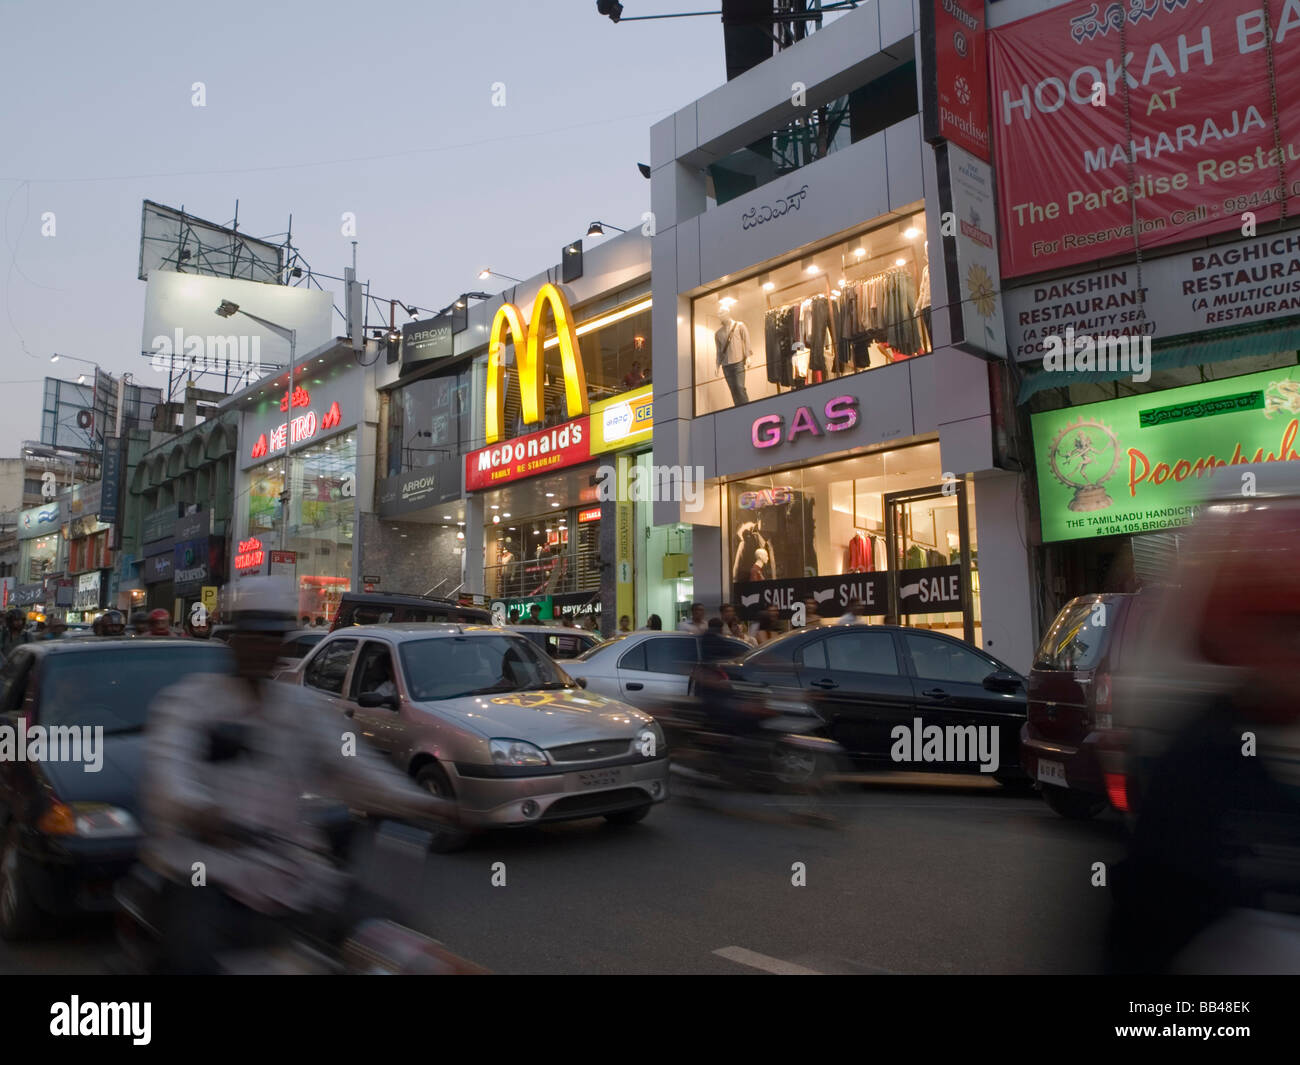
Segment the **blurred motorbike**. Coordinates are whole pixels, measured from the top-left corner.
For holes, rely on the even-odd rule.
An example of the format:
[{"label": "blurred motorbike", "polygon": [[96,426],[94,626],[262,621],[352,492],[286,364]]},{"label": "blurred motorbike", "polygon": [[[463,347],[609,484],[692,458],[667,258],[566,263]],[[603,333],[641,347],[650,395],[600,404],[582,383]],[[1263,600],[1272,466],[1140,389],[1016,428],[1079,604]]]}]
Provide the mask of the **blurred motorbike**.
[{"label": "blurred motorbike", "polygon": [[[222,957],[222,971],[229,974],[324,975],[481,975],[489,971],[451,952],[443,944],[395,921],[365,915],[342,929],[306,916],[286,917],[280,942],[262,949],[233,951]],[[117,937],[126,972],[153,975],[162,971],[165,878],[140,863],[114,889],[118,904]],[[372,823],[362,820],[364,826],[347,835],[346,850],[349,869],[373,864],[377,855],[387,852],[423,862],[428,842],[403,838],[403,827],[388,822]],[[406,829],[406,834],[427,837],[427,833]],[[399,877],[403,882],[419,882],[417,878]]]},{"label": "blurred motorbike", "polygon": [[717,713],[706,696],[691,695],[671,703],[666,714],[658,719],[665,732],[675,773],[701,782],[739,790],[811,795],[824,795],[834,790],[846,753],[839,743],[818,734],[824,724],[801,693],[768,693],[726,716]]}]

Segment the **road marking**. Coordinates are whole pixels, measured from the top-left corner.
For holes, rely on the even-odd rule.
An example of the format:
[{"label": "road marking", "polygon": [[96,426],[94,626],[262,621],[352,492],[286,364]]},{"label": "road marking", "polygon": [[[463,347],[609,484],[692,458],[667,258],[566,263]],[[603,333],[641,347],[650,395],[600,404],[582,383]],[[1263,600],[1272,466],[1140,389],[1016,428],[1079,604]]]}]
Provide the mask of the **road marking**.
[{"label": "road marking", "polygon": [[732,946],[712,951],[716,955],[772,974],[785,975],[823,975],[819,971],[756,952],[737,946]]}]

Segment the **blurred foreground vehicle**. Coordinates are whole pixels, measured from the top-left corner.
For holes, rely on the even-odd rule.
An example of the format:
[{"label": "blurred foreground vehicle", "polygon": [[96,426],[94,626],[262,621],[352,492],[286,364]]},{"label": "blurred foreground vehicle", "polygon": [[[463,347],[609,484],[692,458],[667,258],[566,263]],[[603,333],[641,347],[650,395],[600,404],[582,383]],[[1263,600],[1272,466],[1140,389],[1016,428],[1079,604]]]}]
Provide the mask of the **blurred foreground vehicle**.
[{"label": "blurred foreground vehicle", "polygon": [[837,742],[851,761],[865,768],[887,768],[939,772],[979,772],[984,765],[999,783],[1021,787],[1028,782],[1018,766],[1018,742],[1025,715],[1024,678],[1003,663],[947,635],[902,627],[881,625],[834,625],[795,630],[735,659],[699,666],[692,679],[692,691],[718,720],[742,720],[747,714],[762,713],[767,702],[789,695],[810,707],[821,725],[815,732]]},{"label": "blurred foreground vehicle", "polygon": [[[450,952],[443,944],[395,921],[364,912],[392,910],[392,899],[381,899],[374,892],[363,895],[364,902],[330,922],[294,914],[279,920],[279,934],[271,944],[254,949],[232,950],[222,954],[221,973],[246,975],[479,975],[488,971]],[[162,936],[165,885],[161,876],[141,864],[117,885],[116,894],[120,907],[117,924],[118,942],[130,973],[148,974],[162,971],[164,954]],[[387,823],[366,821],[361,840],[353,844],[348,857],[349,876],[355,879],[374,874],[381,863],[391,882],[418,884],[426,847],[393,831]],[[383,851],[405,856],[400,868],[375,860]],[[407,829],[407,835],[418,839],[427,833]]]},{"label": "blurred foreground vehicle", "polygon": [[[27,745],[0,752],[0,936],[12,941],[36,934],[50,915],[113,910],[112,884],[132,866],[142,836],[138,790],[143,758],[143,733],[151,703],[159,691],[191,673],[230,673],[234,665],[222,644],[170,638],[141,639],[35,641],[18,647],[0,670],[0,728],[10,737],[27,736]],[[61,730],[61,760],[53,760],[49,746],[39,761],[29,743],[36,727]]]},{"label": "blurred foreground vehicle", "polygon": [[1027,683],[1027,719],[1021,734],[1020,765],[1042,788],[1045,800],[1057,814],[1067,818],[1088,819],[1105,809],[1108,802],[1121,812],[1128,811],[1127,780],[1124,765],[1124,713],[1113,703],[1113,674],[1139,660],[1140,633],[1150,623],[1154,605],[1151,592],[1096,594],[1076,597],[1062,608],[1038,647]]},{"label": "blurred foreground vehicle", "polygon": [[1207,501],[1181,550],[1177,585],[1163,593],[1140,654],[1116,680],[1116,698],[1126,707],[1131,799],[1136,811],[1128,858],[1111,871],[1113,966],[1120,971],[1300,973],[1300,703],[1295,690],[1300,644],[1300,462],[1218,468],[1208,484]]},{"label": "blurred foreground vehicle", "polygon": [[359,726],[363,736],[430,793],[457,802],[461,828],[434,832],[433,849],[447,851],[464,845],[471,831],[601,816],[617,825],[637,822],[668,795],[668,765],[662,732],[653,718],[622,703],[585,691],[524,637],[497,627],[441,624],[391,624],[333,631],[297,669],[278,678],[319,692]]},{"label": "blurred foreground vehicle", "polygon": [[357,625],[411,622],[415,623],[444,622],[490,625],[493,617],[489,610],[461,604],[449,599],[402,594],[347,592],[341,598],[330,631]]}]

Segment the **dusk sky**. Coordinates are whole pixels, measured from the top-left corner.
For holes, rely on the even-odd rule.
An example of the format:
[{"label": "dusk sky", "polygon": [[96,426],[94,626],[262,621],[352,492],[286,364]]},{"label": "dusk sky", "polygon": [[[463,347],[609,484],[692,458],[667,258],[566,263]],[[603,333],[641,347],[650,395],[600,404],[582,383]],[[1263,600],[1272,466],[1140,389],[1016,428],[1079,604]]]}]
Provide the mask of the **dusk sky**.
[{"label": "dusk sky", "polygon": [[[722,31],[717,16],[615,25],[597,13],[593,0],[464,0],[460,2],[281,5],[238,0],[220,5],[20,3],[4,0],[1,43],[0,198],[4,205],[3,418],[0,422],[0,455],[15,455],[22,440],[40,438],[41,381],[49,373],[75,378],[81,364],[48,362],[57,351],[166,387],[140,355],[145,283],[137,279],[142,199],[150,199],[225,224],[239,207],[240,231],[256,237],[284,234],[292,213],[294,242],[313,269],[340,276],[352,255],[340,216],[356,213],[359,275],[378,296],[438,309],[469,289],[499,290],[506,282],[477,280],[483,265],[523,278],[558,262],[560,248],[597,219],[631,229],[649,205],[649,185],[635,165],[649,160],[649,127],[725,79]],[[718,5],[680,0],[626,0],[625,16],[708,9]],[[506,86],[506,107],[492,106],[492,83]],[[205,85],[206,107],[192,106],[193,83]],[[42,236],[43,213],[54,212],[55,236]]]}]

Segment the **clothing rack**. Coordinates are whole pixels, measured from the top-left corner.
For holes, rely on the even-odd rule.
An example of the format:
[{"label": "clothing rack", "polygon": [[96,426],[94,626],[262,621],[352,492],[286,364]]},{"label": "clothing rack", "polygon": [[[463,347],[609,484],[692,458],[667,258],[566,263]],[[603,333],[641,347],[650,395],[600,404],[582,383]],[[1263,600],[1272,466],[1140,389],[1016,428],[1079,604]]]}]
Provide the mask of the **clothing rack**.
[{"label": "clothing rack", "polygon": [[767,309],[770,310],[776,307],[792,305],[810,297],[804,296],[794,301],[777,301],[777,297],[782,293],[808,285],[816,285],[820,282],[821,292],[815,292],[814,295],[823,294],[829,299],[831,294],[831,287],[829,277],[823,272],[814,277],[803,278],[770,292],[765,295]]}]

